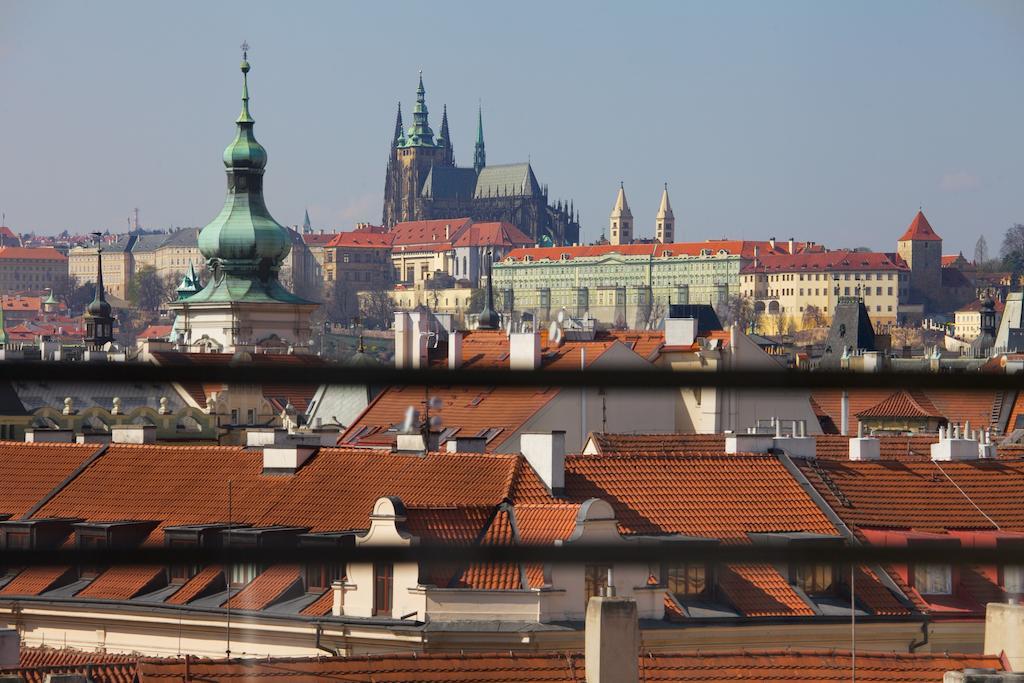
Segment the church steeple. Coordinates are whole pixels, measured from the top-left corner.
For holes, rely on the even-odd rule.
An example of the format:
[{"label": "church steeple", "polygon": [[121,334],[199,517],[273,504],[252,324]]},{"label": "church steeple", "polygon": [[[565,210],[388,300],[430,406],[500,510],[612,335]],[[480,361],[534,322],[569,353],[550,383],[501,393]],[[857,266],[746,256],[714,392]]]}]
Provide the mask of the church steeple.
[{"label": "church steeple", "polygon": [[656,240],[662,244],[675,242],[674,228],[675,224],[674,215],[670,203],[666,182],[663,192],[658,212],[656,218]]},{"label": "church steeple", "polygon": [[482,105],[478,109],[478,126],[477,135],[474,152],[474,170],[479,174],[482,169],[486,166],[486,157],[483,133],[482,118]]},{"label": "church steeple", "polygon": [[398,103],[394,135],[392,145],[396,147],[400,146],[404,140],[404,129],[401,108],[401,102]]},{"label": "church steeple", "polygon": [[478,329],[485,330],[495,330],[499,328],[500,324],[500,317],[494,306],[493,281],[493,255],[490,249],[484,254],[487,261],[487,273],[486,290],[484,306],[478,316]]},{"label": "church steeple", "polygon": [[443,109],[441,129],[437,140],[437,144],[443,147],[445,151],[443,163],[447,165],[454,165],[454,154],[450,136],[446,105]]},{"label": "church steeple", "polygon": [[112,307],[106,300],[103,278],[102,257],[102,246],[99,233],[94,233],[97,238],[97,272],[94,299],[86,308],[84,315],[84,319],[86,331],[84,340],[88,345],[101,346],[113,340],[113,322]]},{"label": "church steeple", "polygon": [[628,205],[624,191],[623,183],[620,182],[620,187],[613,210],[610,215],[610,243],[614,245],[631,244],[633,235],[633,217]]},{"label": "church steeple", "polygon": [[428,111],[425,99],[425,89],[423,83],[421,70],[418,83],[416,101],[413,113],[413,123],[408,130],[404,141],[401,146],[406,147],[432,147],[436,146],[433,132],[429,126],[428,119]]}]

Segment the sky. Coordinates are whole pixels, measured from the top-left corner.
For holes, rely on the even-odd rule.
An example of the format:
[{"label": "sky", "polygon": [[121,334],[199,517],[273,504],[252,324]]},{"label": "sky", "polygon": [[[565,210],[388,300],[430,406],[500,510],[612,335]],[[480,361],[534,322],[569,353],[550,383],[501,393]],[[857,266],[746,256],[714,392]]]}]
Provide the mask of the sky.
[{"label": "sky", "polygon": [[620,180],[624,183],[639,237],[652,237],[661,188],[667,182],[681,239],[796,237],[839,247],[891,249],[920,206],[945,242],[945,252],[971,255],[981,233],[995,255],[1004,229],[1024,218],[1024,2],[971,0],[715,2],[478,2],[205,2],[65,2],[0,0],[0,214],[18,232],[123,231],[134,206],[144,227],[203,226],[219,212],[225,188],[221,152],[231,140],[240,97],[239,44],[249,42],[251,105],[257,137],[270,154],[264,188],[269,209],[281,224],[299,224],[307,207],[314,227],[332,230],[380,220],[386,162],[398,100],[409,122],[418,71],[422,69],[434,131],[447,104],[457,163],[471,166],[477,104],[482,103],[489,163],[530,162],[553,198],[573,199],[580,213],[585,242],[604,233]]}]

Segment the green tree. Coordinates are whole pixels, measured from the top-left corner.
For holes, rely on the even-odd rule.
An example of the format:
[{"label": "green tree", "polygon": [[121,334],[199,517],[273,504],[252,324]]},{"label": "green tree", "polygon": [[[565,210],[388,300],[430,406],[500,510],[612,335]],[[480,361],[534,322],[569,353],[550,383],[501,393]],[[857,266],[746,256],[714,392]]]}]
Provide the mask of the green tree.
[{"label": "green tree", "polygon": [[1024,273],[1024,224],[1017,223],[1008,229],[1004,235],[1000,251],[1000,255],[1003,263],[1003,268],[1012,272],[1015,276]]},{"label": "green tree", "polygon": [[129,282],[126,293],[128,301],[135,307],[142,311],[153,312],[157,311],[161,305],[169,299],[166,292],[165,282],[157,273],[156,269],[151,266],[145,266],[135,273]]}]

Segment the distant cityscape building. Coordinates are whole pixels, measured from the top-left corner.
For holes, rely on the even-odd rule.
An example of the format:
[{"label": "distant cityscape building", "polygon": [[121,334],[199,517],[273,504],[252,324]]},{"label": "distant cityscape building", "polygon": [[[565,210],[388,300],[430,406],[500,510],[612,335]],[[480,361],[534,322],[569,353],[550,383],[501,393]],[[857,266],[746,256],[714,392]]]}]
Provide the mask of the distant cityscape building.
[{"label": "distant cityscape building", "polygon": [[68,259],[54,248],[34,248],[15,246],[0,247],[0,292],[6,293],[28,291],[40,291],[53,285],[68,274]]},{"label": "distant cityscape building", "polygon": [[440,132],[436,137],[429,124],[425,93],[421,75],[417,92],[412,125],[406,129],[403,125],[401,109],[399,104],[387,167],[382,224],[390,228],[401,222],[468,217],[481,222],[510,222],[527,234],[535,244],[573,244],[579,242],[579,221],[570,202],[550,203],[547,188],[539,183],[529,162],[487,166],[481,112],[479,112],[473,167],[456,167],[446,109],[443,114]]}]

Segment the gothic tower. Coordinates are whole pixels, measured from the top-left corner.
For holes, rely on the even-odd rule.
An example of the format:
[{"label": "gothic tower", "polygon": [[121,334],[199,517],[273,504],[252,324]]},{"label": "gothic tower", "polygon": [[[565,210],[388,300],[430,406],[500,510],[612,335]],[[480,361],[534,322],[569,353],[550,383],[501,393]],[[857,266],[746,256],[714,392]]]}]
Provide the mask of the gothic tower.
[{"label": "gothic tower", "polygon": [[615,204],[610,216],[610,244],[615,245],[631,244],[633,237],[633,218],[627,202],[622,183],[620,183],[620,187]]},{"label": "gothic tower", "polygon": [[478,175],[482,169],[486,166],[486,157],[483,133],[482,120],[482,105],[478,110],[478,129],[474,152],[474,169]]},{"label": "gothic tower", "polygon": [[405,131],[401,131],[401,114],[399,110],[389,161],[385,190],[383,217],[383,224],[390,229],[397,222],[426,219],[419,198],[425,179],[433,166],[447,167],[454,166],[453,154],[447,126],[447,116],[443,119],[441,135],[436,138],[428,123],[428,111],[425,99],[425,91],[421,72],[418,85],[412,125]]},{"label": "gothic tower", "polygon": [[663,244],[675,242],[675,232],[674,234],[675,222],[674,215],[670,204],[666,182],[663,192],[659,209],[656,218],[656,240]]}]

